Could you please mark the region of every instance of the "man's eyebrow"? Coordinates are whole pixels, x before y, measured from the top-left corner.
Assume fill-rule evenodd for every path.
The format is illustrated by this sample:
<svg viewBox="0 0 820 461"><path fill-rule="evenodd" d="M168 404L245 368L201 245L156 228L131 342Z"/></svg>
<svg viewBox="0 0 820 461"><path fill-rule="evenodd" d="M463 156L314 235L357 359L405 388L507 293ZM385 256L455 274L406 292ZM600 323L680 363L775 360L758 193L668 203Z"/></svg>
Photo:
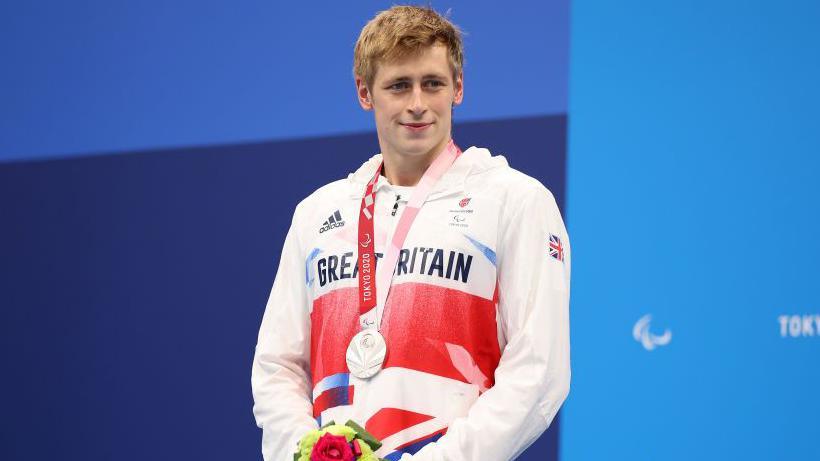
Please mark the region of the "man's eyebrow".
<svg viewBox="0 0 820 461"><path fill-rule="evenodd" d="M387 81L392 83L406 81L411 81L413 77L400 75L387 79ZM422 76L422 80L427 79L444 79L447 77L443 75L435 73L430 73Z"/></svg>

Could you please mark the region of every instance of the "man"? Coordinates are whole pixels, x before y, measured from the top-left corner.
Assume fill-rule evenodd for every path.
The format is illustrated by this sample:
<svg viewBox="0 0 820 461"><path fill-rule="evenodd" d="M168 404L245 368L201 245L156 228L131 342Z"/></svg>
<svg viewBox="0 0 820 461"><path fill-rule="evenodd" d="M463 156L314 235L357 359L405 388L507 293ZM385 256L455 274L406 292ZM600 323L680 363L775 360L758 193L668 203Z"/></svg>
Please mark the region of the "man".
<svg viewBox="0 0 820 461"><path fill-rule="evenodd" d="M378 14L362 31L354 52L355 81L360 106L374 113L380 151L346 179L321 187L297 206L259 333L252 375L256 422L263 430L262 451L266 460L290 460L301 436L327 422L354 420L383 442L379 457L394 460L507 460L516 457L548 427L568 393L570 380L568 317L570 261L568 236L551 193L539 182L509 167L505 159L473 146L462 153L451 139L451 110L463 100L462 44L458 29L431 9L401 6Z"/></svg>

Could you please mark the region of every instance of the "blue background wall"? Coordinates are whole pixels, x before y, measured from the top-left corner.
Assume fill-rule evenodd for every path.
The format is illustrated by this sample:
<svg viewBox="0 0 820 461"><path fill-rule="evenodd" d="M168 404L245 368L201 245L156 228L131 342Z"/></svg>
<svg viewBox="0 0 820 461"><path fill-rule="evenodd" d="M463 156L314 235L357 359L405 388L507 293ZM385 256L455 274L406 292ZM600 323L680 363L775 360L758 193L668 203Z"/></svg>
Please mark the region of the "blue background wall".
<svg viewBox="0 0 820 461"><path fill-rule="evenodd" d="M250 367L257 331L295 203L321 185L345 175L378 150L370 114L358 109L351 74L352 48L361 26L388 2L299 6L260 2L144 2L132 5L96 2L3 5L0 41L4 70L0 75L0 206L0 271L0 361L3 365L0 459L259 459L260 435L251 418ZM523 11L465 2L437 2L467 32L466 99L455 111L455 137L462 146L481 145L507 155L512 165L541 179L564 205L569 20L567 1L522 4ZM560 419L525 455L523 459L556 459Z"/></svg>
<svg viewBox="0 0 820 461"><path fill-rule="evenodd" d="M211 0L122 2L91 0L80 2L6 2L1 6L0 51L5 71L0 73L0 159L23 159L165 147L218 144L340 134L372 130L372 114L363 112L356 103L352 72L352 50L361 28L376 12L393 5L386 1L297 3L246 0L225 2ZM523 2L514 7L499 8L495 2L440 1L432 4L440 11L448 11L466 33L465 102L457 110L456 120L465 121L566 113L569 25L567 0Z"/></svg>
<svg viewBox="0 0 820 461"><path fill-rule="evenodd" d="M595 459L802 459L820 460L818 411L820 407L820 324L796 337L781 335L780 315L820 316L818 287L820 170L820 87L820 4L815 1L608 2L573 0L572 19L568 213L574 253L572 306L573 386L562 421L562 459L571 461ZM669 329L672 342L648 352L632 336L633 325L644 315L651 314L650 332L659 335Z"/></svg>

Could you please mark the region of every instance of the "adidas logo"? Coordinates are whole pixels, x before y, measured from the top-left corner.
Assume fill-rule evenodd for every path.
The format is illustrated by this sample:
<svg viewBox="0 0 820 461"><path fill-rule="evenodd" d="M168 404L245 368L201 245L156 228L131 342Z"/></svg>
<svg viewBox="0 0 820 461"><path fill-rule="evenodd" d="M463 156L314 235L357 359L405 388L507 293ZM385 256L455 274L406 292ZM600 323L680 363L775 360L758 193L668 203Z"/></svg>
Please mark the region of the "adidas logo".
<svg viewBox="0 0 820 461"><path fill-rule="evenodd" d="M345 223L341 215L339 210L336 210L323 224L319 231L321 233L331 230L331 229L344 226Z"/></svg>

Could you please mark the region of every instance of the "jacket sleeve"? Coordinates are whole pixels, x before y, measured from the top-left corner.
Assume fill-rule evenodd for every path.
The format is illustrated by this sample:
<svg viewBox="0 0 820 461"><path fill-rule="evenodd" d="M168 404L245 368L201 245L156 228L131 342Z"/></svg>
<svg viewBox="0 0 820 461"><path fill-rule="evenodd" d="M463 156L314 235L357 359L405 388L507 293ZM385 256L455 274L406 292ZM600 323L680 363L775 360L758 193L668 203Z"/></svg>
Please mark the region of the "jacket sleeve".
<svg viewBox="0 0 820 461"><path fill-rule="evenodd" d="M495 385L478 398L466 416L453 421L446 434L436 442L427 445L414 455L404 455L400 461L494 461L514 459L543 433L552 421L569 392L570 372L569 343L569 299L570 257L568 236L553 196L540 184L532 184L512 206L511 218L502 221L497 254L499 299L498 310L503 335L506 339L500 362L495 372ZM553 243L562 248L550 256L550 234L557 238Z"/></svg>
<svg viewBox="0 0 820 461"><path fill-rule="evenodd" d="M309 366L310 360L310 325L305 262L298 240L296 208L293 222L286 238L277 272L261 324L253 362L251 379L254 402L253 411L257 424L262 430L262 450L264 461L291 460L298 441L307 431L318 428L317 422L312 416L311 392Z"/></svg>

